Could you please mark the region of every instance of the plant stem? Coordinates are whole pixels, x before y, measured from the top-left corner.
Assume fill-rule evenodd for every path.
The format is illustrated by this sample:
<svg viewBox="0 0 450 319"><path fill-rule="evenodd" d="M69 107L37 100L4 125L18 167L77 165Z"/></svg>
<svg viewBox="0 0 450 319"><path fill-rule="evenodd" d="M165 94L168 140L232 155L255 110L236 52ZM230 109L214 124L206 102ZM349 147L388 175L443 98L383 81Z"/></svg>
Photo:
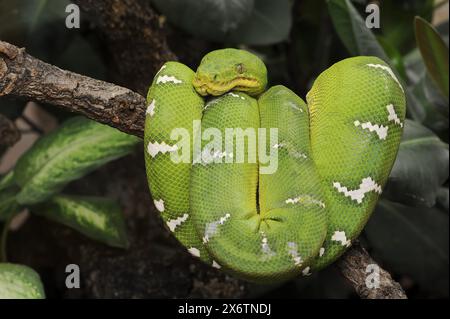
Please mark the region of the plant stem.
<svg viewBox="0 0 450 319"><path fill-rule="evenodd" d="M0 250L0 262L7 262L7 253L6 249L7 243L7 238L9 227L14 215L5 220L1 235Z"/></svg>

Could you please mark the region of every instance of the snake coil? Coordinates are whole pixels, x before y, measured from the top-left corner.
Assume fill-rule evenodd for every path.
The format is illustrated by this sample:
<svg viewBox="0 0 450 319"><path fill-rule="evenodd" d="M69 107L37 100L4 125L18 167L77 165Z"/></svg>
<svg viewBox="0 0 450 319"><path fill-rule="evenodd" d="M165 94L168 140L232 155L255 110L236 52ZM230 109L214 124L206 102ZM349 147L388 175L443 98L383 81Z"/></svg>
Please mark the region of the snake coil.
<svg viewBox="0 0 450 319"><path fill-rule="evenodd" d="M191 254L238 277L255 282L273 282L311 273L326 266L338 258L359 234L368 220L392 168L401 138L405 114L405 98L402 86L387 64L376 57L353 57L338 62L319 75L307 95L307 103L286 87L277 85L266 90L267 80L266 67L258 57L248 52L234 49L212 51L203 58L196 73L181 63L167 62L155 76L148 93L145 129L145 156L147 177L154 203L169 229Z"/></svg>

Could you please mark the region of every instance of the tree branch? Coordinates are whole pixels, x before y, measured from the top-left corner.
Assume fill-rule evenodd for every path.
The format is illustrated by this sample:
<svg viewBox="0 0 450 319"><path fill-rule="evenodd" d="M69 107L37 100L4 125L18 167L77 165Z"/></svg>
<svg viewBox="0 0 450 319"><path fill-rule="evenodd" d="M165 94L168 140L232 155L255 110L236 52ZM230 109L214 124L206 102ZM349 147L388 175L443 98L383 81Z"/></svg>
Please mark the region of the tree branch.
<svg viewBox="0 0 450 319"><path fill-rule="evenodd" d="M46 63L27 54L24 50L6 42L0 41L0 96L10 95L30 100L51 104L65 108L66 110L82 114L94 120L117 128L127 133L142 137L143 133L145 108L146 102L144 97L126 88L64 70Z"/></svg>
<svg viewBox="0 0 450 319"><path fill-rule="evenodd" d="M142 137L143 133L146 103L144 97L126 88L63 70L39 60L27 54L25 50L8 43L0 41L0 96L9 95L51 104L61 106L67 110L82 114L94 120L117 128L125 132ZM399 284L392 279L389 273L380 268L380 287L376 289L370 289L366 287L366 267L370 264L376 264L370 255L357 242L351 247L336 264L346 279L351 282L359 296L363 298L407 298Z"/></svg>
<svg viewBox="0 0 450 319"><path fill-rule="evenodd" d="M400 284L393 280L390 274L379 266L372 258L365 249L361 246L359 242L355 242L353 245L336 263L343 276L351 283L360 297L366 299L408 299ZM368 265L376 265L379 269L379 287L369 288L366 283L369 274L366 271Z"/></svg>

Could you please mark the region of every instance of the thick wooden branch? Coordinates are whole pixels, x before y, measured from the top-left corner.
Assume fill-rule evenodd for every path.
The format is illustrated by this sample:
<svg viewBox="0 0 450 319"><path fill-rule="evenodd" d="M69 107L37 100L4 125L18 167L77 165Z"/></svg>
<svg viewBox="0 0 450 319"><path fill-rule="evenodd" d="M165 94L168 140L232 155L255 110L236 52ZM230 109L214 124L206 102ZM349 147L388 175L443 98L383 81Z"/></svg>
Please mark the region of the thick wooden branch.
<svg viewBox="0 0 450 319"><path fill-rule="evenodd" d="M82 114L94 120L117 128L125 132L141 137L143 136L145 106L146 102L144 97L126 88L64 70L46 63L27 54L24 50L6 42L0 41L0 96L9 95L35 101L57 105L70 111Z"/></svg>
<svg viewBox="0 0 450 319"><path fill-rule="evenodd" d="M366 299L406 299L407 297L400 284L393 280L390 274L379 266L362 246L356 241L353 246L338 260L336 264L345 278L350 281L350 282L360 297ZM377 281L371 281L369 275L374 274L373 270L378 271L379 276L371 277ZM368 269L368 265L372 265L372 267Z"/></svg>
<svg viewBox="0 0 450 319"><path fill-rule="evenodd" d="M70 111L82 114L96 121L110 125L130 134L142 137L143 133L146 103L144 97L126 88L63 70L55 66L46 63L27 54L25 50L8 43L0 41L0 96L7 95L28 99L60 106ZM351 282L359 296L363 298L407 298L399 284L393 280L388 272L380 268L380 288L371 289L366 286L366 269L369 264L376 264L370 255L357 243L343 255L336 264L345 278Z"/></svg>

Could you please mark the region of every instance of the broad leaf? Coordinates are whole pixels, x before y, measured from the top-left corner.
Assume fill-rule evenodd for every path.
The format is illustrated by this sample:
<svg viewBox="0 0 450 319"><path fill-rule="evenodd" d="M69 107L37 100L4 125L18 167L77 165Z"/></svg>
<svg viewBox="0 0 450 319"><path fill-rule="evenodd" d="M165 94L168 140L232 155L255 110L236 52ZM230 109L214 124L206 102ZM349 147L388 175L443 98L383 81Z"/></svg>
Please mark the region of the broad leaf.
<svg viewBox="0 0 450 319"><path fill-rule="evenodd" d="M43 204L33 207L33 212L68 226L93 239L115 247L125 248L129 246L126 234L126 229L123 217L119 206L116 202L109 199L98 197L72 196L64 195L56 195L47 202Z"/></svg>
<svg viewBox="0 0 450 319"><path fill-rule="evenodd" d="M23 188L17 196L17 201L22 204L33 204L44 201L62 189L66 184L83 176L110 161L130 153L140 140L134 136L126 134L108 126L100 124L82 117L76 117L67 121L55 131L37 141L29 151L20 158L14 170L14 177L17 184Z"/></svg>
<svg viewBox="0 0 450 319"><path fill-rule="evenodd" d="M391 45L396 47L403 55L415 47L415 39L414 28L412 28L412 22L415 16L418 15L423 17L428 20L431 20L433 14L434 4L435 0L385 0L379 2L380 8L380 24L382 33L385 38Z"/></svg>
<svg viewBox="0 0 450 319"><path fill-rule="evenodd" d="M337 33L349 52L353 55L363 55L376 56L386 62L390 61L388 57L372 32L366 25L365 22L359 14L353 5L350 0L328 0L328 9Z"/></svg>
<svg viewBox="0 0 450 319"><path fill-rule="evenodd" d="M381 261L383 266L396 273L409 276L422 287L444 296L448 296L449 282L449 274L448 270L449 264L449 219L449 215L436 209L422 208L415 208L383 200L378 205L373 215L365 228L365 233L373 250L372 255Z"/></svg>
<svg viewBox="0 0 450 319"><path fill-rule="evenodd" d="M269 0L257 0L251 14L237 29L226 36L224 40L226 42L241 44L256 45L267 45L277 43L287 39L292 26L291 9L291 4L289 0L279 0L275 1Z"/></svg>
<svg viewBox="0 0 450 319"><path fill-rule="evenodd" d="M33 270L27 266L8 263L0 263L0 299L45 299L45 294L39 275Z"/></svg>
<svg viewBox="0 0 450 319"><path fill-rule="evenodd" d="M168 21L197 37L202 37L211 40L219 41L232 31L236 30L241 23L250 16L254 6L255 0L198 0L194 1L174 0L152 0L152 2L158 10L168 18Z"/></svg>
<svg viewBox="0 0 450 319"><path fill-rule="evenodd" d="M6 174L1 176L0 179L0 191L1 191L14 185L14 173L15 172L11 171Z"/></svg>
<svg viewBox="0 0 450 319"><path fill-rule="evenodd" d="M280 42L287 39L292 24L291 13L291 4L289 0L280 0L276 1L266 0L199 0L195 1L173 0L151 0L157 9L167 17L168 21L179 27L194 36L217 42L223 42L236 44L265 45Z"/></svg>
<svg viewBox="0 0 450 319"><path fill-rule="evenodd" d="M350 0L328 0L328 9L337 33L349 52L353 55L361 55L376 56L392 66L394 66L370 29L366 27L365 22L359 14L353 5ZM404 88L407 101L407 112L413 119L422 122L426 116L425 110L413 93L411 89L407 87L402 77L398 76L399 80ZM394 67L393 72L397 73Z"/></svg>
<svg viewBox="0 0 450 319"><path fill-rule="evenodd" d="M18 191L17 189L6 189L8 190L4 190L0 191L0 221L3 221L8 219L15 214L20 211L20 206L17 202L16 200L16 196Z"/></svg>
<svg viewBox="0 0 450 319"><path fill-rule="evenodd" d="M434 133L418 123L413 121L407 120L405 123L405 127L397 158L392 169L384 195L391 199L411 204L417 204L429 206L434 206L437 198L439 189L447 179L449 175L449 151L448 144L443 143Z"/></svg>
<svg viewBox="0 0 450 319"><path fill-rule="evenodd" d="M448 98L449 96L449 52L448 48L436 30L425 20L419 17L415 17L415 26L416 40L428 72L443 94Z"/></svg>

